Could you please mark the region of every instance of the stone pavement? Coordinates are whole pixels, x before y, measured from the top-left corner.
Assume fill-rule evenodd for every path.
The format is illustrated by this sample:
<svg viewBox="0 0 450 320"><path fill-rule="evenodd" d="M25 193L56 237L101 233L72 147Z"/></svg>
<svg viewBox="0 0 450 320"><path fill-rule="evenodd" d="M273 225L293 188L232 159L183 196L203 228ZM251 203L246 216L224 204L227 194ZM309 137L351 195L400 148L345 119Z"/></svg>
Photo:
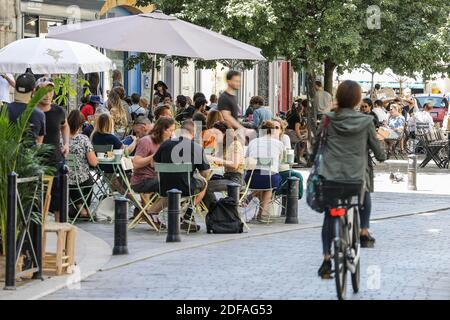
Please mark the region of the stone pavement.
<svg viewBox="0 0 450 320"><path fill-rule="evenodd" d="M82 282L77 289L64 289L44 298L46 299L232 299L336 299L334 281L320 280L316 275L317 269L321 262L320 229L315 228L300 230L254 238L211 245L159 256L126 266L98 273ZM450 236L450 211L410 216L377 221L372 228L377 240L376 249L364 249L362 254L361 291L355 296L349 287L348 299L450 299L450 272L447 267L450 256L448 249L448 240Z"/></svg>
<svg viewBox="0 0 450 320"><path fill-rule="evenodd" d="M79 246L78 254L89 253L84 255L84 262L80 265L81 277L83 279L99 270L107 271L122 270L134 265L167 257L181 255L191 250L200 251L212 246L218 247L231 245L239 249L245 243L268 239L280 239L284 241L290 237L299 234L305 235L316 234L322 222L322 215L312 211L308 208L304 199L301 199L299 209L300 225L286 225L279 223L270 226L262 225L250 225L252 231L238 235L206 235L204 226L199 234L182 235L182 243L169 244L165 243L166 234L157 234L144 225L140 225L128 233L128 239L129 255L111 257L113 242L113 225L100 223L81 223L77 225L86 232L81 232L79 241L83 241L83 245ZM406 181L396 184L390 183L386 167L379 170L376 176L376 192L373 196L373 218L381 223L382 219L397 216L406 216L417 213L446 209L450 209L450 190L447 186L450 175L442 171L438 174L432 172L424 171L419 175L419 192L408 192ZM73 276L67 277L52 277L52 282L47 280L41 283L46 283L46 288L30 290L38 287L38 282L34 281L27 284L30 293L23 295L24 291L20 290L13 294L4 292L0 294L0 299L9 298L36 298L59 289L65 285L69 279L74 280ZM101 249L99 253L88 244L92 242L100 245ZM399 161L394 164L400 168L404 168L404 162ZM306 183L308 170L301 170ZM89 260L93 261L87 269L85 266ZM315 240L320 248L320 237ZM87 282L97 277L89 277ZM101 260L96 256L100 254ZM317 263L313 262L315 269Z"/></svg>

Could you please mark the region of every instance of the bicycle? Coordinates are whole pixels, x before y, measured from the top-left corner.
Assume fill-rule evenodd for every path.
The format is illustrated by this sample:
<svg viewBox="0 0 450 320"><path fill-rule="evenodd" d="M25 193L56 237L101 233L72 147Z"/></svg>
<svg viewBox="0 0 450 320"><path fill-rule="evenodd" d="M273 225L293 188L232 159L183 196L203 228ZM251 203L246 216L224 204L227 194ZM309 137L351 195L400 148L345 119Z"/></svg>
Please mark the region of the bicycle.
<svg viewBox="0 0 450 320"><path fill-rule="evenodd" d="M358 293L360 286L360 232L359 209L362 191L362 183L344 183L328 182L323 185L323 191L327 196L329 205L327 205L326 213L332 218L331 223L333 233L331 249L331 254L334 264L334 271L337 295L339 300L345 300L347 287L347 271L350 271L352 286L354 293Z"/></svg>

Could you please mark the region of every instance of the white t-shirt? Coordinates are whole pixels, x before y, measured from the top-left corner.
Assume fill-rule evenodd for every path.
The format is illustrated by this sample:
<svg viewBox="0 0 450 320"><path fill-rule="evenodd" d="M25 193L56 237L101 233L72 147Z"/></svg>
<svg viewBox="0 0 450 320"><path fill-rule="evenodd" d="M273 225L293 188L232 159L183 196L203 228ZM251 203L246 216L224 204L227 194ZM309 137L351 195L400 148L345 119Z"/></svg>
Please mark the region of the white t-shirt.
<svg viewBox="0 0 450 320"><path fill-rule="evenodd" d="M0 75L0 102L4 102L9 103L11 102L10 97L10 85L8 81L2 77ZM7 77L11 79L13 79L13 76L10 74L6 74Z"/></svg>
<svg viewBox="0 0 450 320"><path fill-rule="evenodd" d="M253 159L260 158L272 158L271 173L274 174L279 172L280 160L282 156L283 152L285 148L284 144L279 140L269 136L264 136L259 138L251 140L248 146L246 156ZM266 169L266 166L256 166L256 169Z"/></svg>
<svg viewBox="0 0 450 320"><path fill-rule="evenodd" d="M416 130L416 123L427 123L429 126L430 131L434 126L434 122L432 117L430 113L425 111L421 111L416 113L410 119L408 122L408 128L410 132L415 132Z"/></svg>
<svg viewBox="0 0 450 320"><path fill-rule="evenodd" d="M381 108L373 108L373 112L375 113L377 117L379 122L383 122L387 121L388 117L388 113Z"/></svg>
<svg viewBox="0 0 450 320"><path fill-rule="evenodd" d="M289 136L285 134L281 137L281 141L283 144L285 149L291 149L291 141Z"/></svg>

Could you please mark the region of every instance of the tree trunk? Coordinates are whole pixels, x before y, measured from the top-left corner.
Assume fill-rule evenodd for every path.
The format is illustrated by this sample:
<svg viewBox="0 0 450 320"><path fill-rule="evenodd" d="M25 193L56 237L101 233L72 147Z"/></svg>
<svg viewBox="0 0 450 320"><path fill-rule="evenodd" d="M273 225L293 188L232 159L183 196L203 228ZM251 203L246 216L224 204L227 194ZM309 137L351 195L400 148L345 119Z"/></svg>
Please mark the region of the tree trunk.
<svg viewBox="0 0 450 320"><path fill-rule="evenodd" d="M329 60L326 60L324 64L324 90L328 92L332 95L333 95L333 77L334 71L336 67L336 64Z"/></svg>
<svg viewBox="0 0 450 320"><path fill-rule="evenodd" d="M315 137L317 129L316 121L317 117L317 110L313 103L312 104L315 94L314 84L315 80L315 74L313 70L308 70L306 73L306 86L308 102L307 115L308 137L310 144L312 141L313 137Z"/></svg>

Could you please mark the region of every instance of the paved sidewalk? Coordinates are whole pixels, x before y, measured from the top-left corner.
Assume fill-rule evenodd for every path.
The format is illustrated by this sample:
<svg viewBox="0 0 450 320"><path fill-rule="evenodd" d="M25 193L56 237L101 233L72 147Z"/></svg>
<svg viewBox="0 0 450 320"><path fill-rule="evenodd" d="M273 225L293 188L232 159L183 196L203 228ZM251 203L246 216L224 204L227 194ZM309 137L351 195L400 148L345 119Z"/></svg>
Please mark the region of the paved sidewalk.
<svg viewBox="0 0 450 320"><path fill-rule="evenodd" d="M44 275L44 281L37 280L33 280L21 282L17 281L16 286L16 290L12 291L3 291L4 283L0 283L1 287L0 292L0 300L31 300L39 298L67 286L76 286L76 283L94 274L104 265L108 262L111 256L111 250L109 245L102 240L79 228L78 229L76 247L76 257L77 267L74 273L69 275L55 276ZM48 239L49 247L49 251L53 251L56 239L50 235Z"/></svg>

